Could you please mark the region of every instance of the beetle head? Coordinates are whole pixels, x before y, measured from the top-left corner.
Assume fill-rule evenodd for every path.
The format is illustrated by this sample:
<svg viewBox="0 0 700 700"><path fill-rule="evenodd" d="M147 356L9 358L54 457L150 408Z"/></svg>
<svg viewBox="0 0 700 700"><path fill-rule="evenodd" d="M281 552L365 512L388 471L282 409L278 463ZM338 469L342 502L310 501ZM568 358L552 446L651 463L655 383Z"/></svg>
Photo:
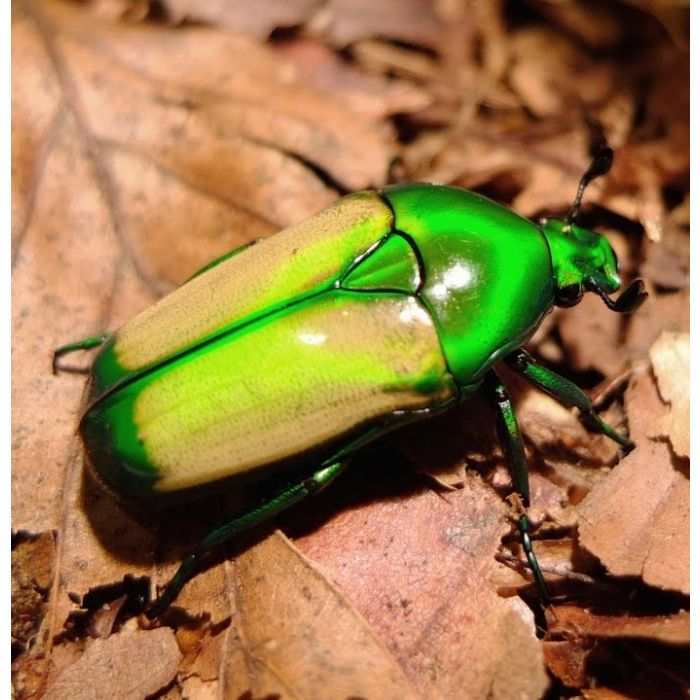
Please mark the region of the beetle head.
<svg viewBox="0 0 700 700"><path fill-rule="evenodd" d="M555 305L565 307L573 306L580 301L585 291L594 291L612 311L627 313L637 308L647 296L642 280L636 280L614 301L608 295L620 288L619 270L616 256L608 241L602 236L590 230L577 226L574 222L578 214L584 192L592 180L609 172L613 161L613 151L606 145L598 149L589 167L581 178L574 202L565 221L554 219L542 223L542 231L547 239L551 251L555 282Z"/></svg>
<svg viewBox="0 0 700 700"><path fill-rule="evenodd" d="M563 307L573 306L580 301L585 291L592 291L599 295L610 309L619 312L631 312L643 302L647 295L641 280L635 280L616 300L612 300L608 295L620 289L618 262L615 253L606 238L592 231L559 219L552 219L544 222L541 229L548 242L552 258L555 287L555 305Z"/></svg>

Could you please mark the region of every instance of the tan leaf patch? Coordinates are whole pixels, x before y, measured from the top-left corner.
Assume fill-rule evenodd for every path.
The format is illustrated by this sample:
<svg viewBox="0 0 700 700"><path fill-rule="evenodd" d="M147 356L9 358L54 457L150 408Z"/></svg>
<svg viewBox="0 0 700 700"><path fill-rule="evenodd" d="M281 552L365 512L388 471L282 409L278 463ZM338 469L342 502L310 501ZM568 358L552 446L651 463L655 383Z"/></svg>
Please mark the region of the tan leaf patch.
<svg viewBox="0 0 700 700"><path fill-rule="evenodd" d="M690 457L690 334L679 334L663 333L650 351L650 358L661 396L670 406L667 413L659 419L651 429L650 437L659 436L668 436L677 456Z"/></svg>
<svg viewBox="0 0 700 700"><path fill-rule="evenodd" d="M68 667L49 683L45 697L52 700L59 700L93 696L94 689L99 688L99 696L132 700L139 700L155 693L170 683L176 675L181 657L173 632L166 627L151 631L124 631L105 640L99 639L92 641L78 661Z"/></svg>
<svg viewBox="0 0 700 700"><path fill-rule="evenodd" d="M301 550L318 562L370 624L410 678L419 697L448 697L462 694L471 697L484 697L489 693L498 698L539 697L547 686L529 612L518 599L502 600L493 591L500 567L494 557L506 527L503 502L480 477L468 472L464 489L439 495L430 489L408 498L385 499L370 508L347 509L331 519L323 529L297 540Z"/></svg>
<svg viewBox="0 0 700 700"><path fill-rule="evenodd" d="M249 691L256 697L278 694L282 697L318 698L376 697L401 699L416 697L404 673L369 625L326 578L280 533L276 533L238 557L235 564L236 578L236 607L235 626L229 634L223 680L226 695L236 697Z"/></svg>
<svg viewBox="0 0 700 700"><path fill-rule="evenodd" d="M611 473L605 481L597 485L578 507L580 540L582 545L598 557L612 574L619 576L640 576L650 585L689 593L689 485L687 465L677 463L667 443L650 440L647 435L666 412L649 370L633 378L626 395L632 438L638 446Z"/></svg>

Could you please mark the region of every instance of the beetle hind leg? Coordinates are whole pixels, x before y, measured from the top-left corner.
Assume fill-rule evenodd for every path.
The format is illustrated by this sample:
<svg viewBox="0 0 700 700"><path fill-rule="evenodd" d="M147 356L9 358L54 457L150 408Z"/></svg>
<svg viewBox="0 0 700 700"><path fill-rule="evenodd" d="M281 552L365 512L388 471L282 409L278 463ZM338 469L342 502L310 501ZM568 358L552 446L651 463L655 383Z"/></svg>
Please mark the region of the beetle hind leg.
<svg viewBox="0 0 700 700"><path fill-rule="evenodd" d="M626 450L634 448L634 443L626 437L618 432L603 420L595 411L588 396L575 384L569 380L540 365L524 349L519 349L506 357L507 364L530 382L550 395L565 406L579 408L579 419L584 427L593 432L601 433L616 442Z"/></svg>
<svg viewBox="0 0 700 700"><path fill-rule="evenodd" d="M542 604L548 604L550 599L549 590L534 552L530 535L530 521L526 511L530 504L528 469L522 438L508 391L494 370L490 370L485 377L483 387L495 410L497 421L497 429L511 477L515 499L519 511L517 520L522 546L537 587Z"/></svg>
<svg viewBox="0 0 700 700"><path fill-rule="evenodd" d="M61 357L79 350L87 350L92 349L101 345L109 338L109 334L89 337L60 347L54 351L52 363L52 371L55 375L59 371L87 374L90 369L67 366L60 366L58 362Z"/></svg>
<svg viewBox="0 0 700 700"><path fill-rule="evenodd" d="M336 461L330 460L311 475L283 489L257 506L220 525L199 542L180 566L163 591L145 613L150 620L160 616L175 599L208 552L214 547L247 530L273 517L309 496L317 493L333 481L346 467L349 460L345 458Z"/></svg>

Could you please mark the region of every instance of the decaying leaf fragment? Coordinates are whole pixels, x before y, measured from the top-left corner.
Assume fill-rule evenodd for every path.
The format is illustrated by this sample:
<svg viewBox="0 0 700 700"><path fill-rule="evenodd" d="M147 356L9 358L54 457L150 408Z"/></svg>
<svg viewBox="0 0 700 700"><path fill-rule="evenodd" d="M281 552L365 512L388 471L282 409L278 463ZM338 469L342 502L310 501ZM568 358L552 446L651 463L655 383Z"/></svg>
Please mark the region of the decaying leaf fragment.
<svg viewBox="0 0 700 700"><path fill-rule="evenodd" d="M674 614L654 616L636 615L599 615L574 605L559 605L554 607L548 634L554 641L544 641L545 658L550 672L568 687L598 687L599 682L615 684L615 689L606 689L610 697L628 697L620 693L620 681L624 682L649 672L649 667L640 656L640 650L647 649L658 650L664 647L669 655L682 658L684 645L690 644L690 615L688 611L682 610ZM630 668L618 668L619 679L600 674L600 659L604 658L609 666L630 666L625 660L627 648L634 648L638 667L632 664ZM660 696L649 694L642 697L651 699ZM662 697L675 697L671 694Z"/></svg>
<svg viewBox="0 0 700 700"><path fill-rule="evenodd" d="M93 640L79 660L67 668L50 683L45 696L48 700L70 700L83 697L98 697L92 690L99 687L99 697L129 700L141 700L169 684L175 676L182 656L178 648L173 631L164 627L149 631L126 631L111 636L105 640Z"/></svg>
<svg viewBox="0 0 700 700"><path fill-rule="evenodd" d="M652 365L661 396L670 406L667 411L652 428L651 437L668 437L676 455L683 457L690 457L690 338L688 333L674 333L664 332L651 349L650 354Z"/></svg>
<svg viewBox="0 0 700 700"><path fill-rule="evenodd" d="M416 697L399 665L380 641L370 626L347 602L335 587L279 531L243 553L236 561L237 595L236 625L226 651L225 697L239 697L247 692L256 697L269 696L311 698L381 697L390 700Z"/></svg>
<svg viewBox="0 0 700 700"><path fill-rule="evenodd" d="M668 442L648 438L657 432L658 420L665 419L668 410L661 399L650 368L632 378L625 396L630 425L630 433L637 446L611 473L607 479L594 487L578 507L579 519L579 537L582 545L601 560L610 573L619 576L640 576L649 585L689 594L689 511L690 501L688 463L674 455ZM680 405L677 401L671 404L672 412Z"/></svg>
<svg viewBox="0 0 700 700"><path fill-rule="evenodd" d="M672 615L655 616L597 615L577 606L555 606L552 626L548 632L553 635L567 633L579 636L635 639L645 639L653 641L679 645L690 643L690 612L682 610Z"/></svg>
<svg viewBox="0 0 700 700"><path fill-rule="evenodd" d="M48 595L53 579L56 560L56 544L55 533L47 532L36 536L18 535L16 543L13 536L12 565L12 643L23 647L31 642L37 633L45 612Z"/></svg>
<svg viewBox="0 0 700 700"><path fill-rule="evenodd" d="M464 488L446 493L422 486L417 492L397 493L398 488L412 488L406 474L397 474L394 483L385 487L392 490L367 506L338 508L324 527L296 541L302 551L319 564L352 605L367 620L407 675L418 697L462 697L504 700L542 697L548 685L540 645L536 637L532 613L519 598L502 599L495 593L501 568L494 556L508 527L503 500L481 476L470 471L464 475Z"/></svg>

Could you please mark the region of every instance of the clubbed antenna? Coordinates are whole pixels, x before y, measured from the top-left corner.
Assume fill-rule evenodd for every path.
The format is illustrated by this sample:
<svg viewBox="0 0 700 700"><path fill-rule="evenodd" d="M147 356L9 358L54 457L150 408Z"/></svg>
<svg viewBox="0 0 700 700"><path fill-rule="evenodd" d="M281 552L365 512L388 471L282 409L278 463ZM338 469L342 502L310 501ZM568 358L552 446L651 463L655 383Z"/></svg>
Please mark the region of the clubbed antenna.
<svg viewBox="0 0 700 700"><path fill-rule="evenodd" d="M567 228L570 227L578 215L585 190L592 180L609 172L612 166L613 160L613 152L610 147L605 146L600 148L594 157L589 167L585 172L580 180L576 196L573 204L566 218L566 222Z"/></svg>

